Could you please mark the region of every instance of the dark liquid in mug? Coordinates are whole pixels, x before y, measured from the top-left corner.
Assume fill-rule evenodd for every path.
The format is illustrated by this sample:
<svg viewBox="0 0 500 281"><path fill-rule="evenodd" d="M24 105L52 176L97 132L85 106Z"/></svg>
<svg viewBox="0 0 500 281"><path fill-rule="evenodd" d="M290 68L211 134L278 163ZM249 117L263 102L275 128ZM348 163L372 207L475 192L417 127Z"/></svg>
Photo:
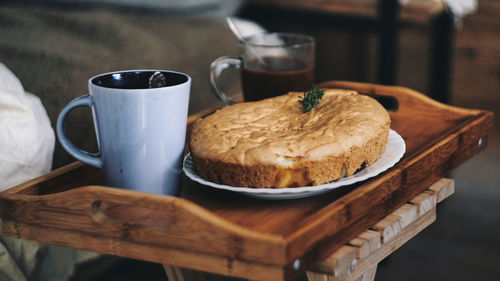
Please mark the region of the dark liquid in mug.
<svg viewBox="0 0 500 281"><path fill-rule="evenodd" d="M311 89L314 81L314 68L299 60L288 57L262 57L265 63L265 67L256 59L252 60L246 62L241 73L242 88L245 101L255 101L284 94L291 91L305 91Z"/></svg>

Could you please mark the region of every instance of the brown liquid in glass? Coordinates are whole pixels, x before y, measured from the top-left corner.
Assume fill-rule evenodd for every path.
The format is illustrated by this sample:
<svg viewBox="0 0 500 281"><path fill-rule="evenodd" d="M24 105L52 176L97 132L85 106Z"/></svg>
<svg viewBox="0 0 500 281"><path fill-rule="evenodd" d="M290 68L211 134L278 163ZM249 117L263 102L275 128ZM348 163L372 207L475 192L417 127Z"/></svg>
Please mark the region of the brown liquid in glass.
<svg viewBox="0 0 500 281"><path fill-rule="evenodd" d="M265 64L265 70L261 65L257 59L245 62L244 68L241 72L241 77L243 93L245 101L255 101L284 94L291 91L306 91L312 88L314 80L314 68L299 60L288 57L263 57Z"/></svg>

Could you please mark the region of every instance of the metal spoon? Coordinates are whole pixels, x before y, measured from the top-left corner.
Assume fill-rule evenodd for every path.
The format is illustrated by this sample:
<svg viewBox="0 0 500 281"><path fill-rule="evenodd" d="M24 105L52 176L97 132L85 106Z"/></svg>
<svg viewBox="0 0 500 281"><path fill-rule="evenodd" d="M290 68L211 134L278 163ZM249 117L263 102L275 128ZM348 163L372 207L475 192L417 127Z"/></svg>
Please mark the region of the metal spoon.
<svg viewBox="0 0 500 281"><path fill-rule="evenodd" d="M150 76L148 83L149 81L149 88L156 88L165 87L167 82L165 77L161 72L157 71Z"/></svg>
<svg viewBox="0 0 500 281"><path fill-rule="evenodd" d="M245 38L258 33L264 33L268 31L261 26L251 21L246 20L235 17L231 17L227 16L229 17L225 17L226 22L231 30L238 39L239 41L243 43Z"/></svg>
<svg viewBox="0 0 500 281"><path fill-rule="evenodd" d="M240 43L246 45L248 50L253 53L261 65L265 66L266 65L265 61L259 55L245 39L245 38L254 34L261 33L265 33L266 31L265 29L255 23L233 17L225 17L225 20L230 29L237 38ZM238 26L243 27L245 28L241 28L242 32Z"/></svg>

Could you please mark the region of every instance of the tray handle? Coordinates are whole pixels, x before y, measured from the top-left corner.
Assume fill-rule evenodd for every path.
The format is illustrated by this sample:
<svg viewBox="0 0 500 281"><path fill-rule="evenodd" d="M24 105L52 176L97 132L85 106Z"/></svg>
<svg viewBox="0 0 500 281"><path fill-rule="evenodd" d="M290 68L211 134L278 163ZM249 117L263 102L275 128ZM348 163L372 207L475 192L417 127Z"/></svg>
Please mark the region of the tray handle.
<svg viewBox="0 0 500 281"><path fill-rule="evenodd" d="M178 227L183 228L182 224L186 221L205 227L209 225L215 229L230 231L234 231L234 225L230 224L214 215L207 210L185 199L170 196L153 194L129 190L125 190L107 187L95 186L89 186L81 188L93 194L86 205L86 210L95 223L107 227L113 226L115 229L120 230L134 228L140 228L147 232L155 231L167 233Z"/></svg>
<svg viewBox="0 0 500 281"><path fill-rule="evenodd" d="M3 231L6 235L25 239L64 245L70 243L73 247L91 250L109 254L119 254L128 250L124 249L131 243L153 245L157 247L188 249L195 252L216 254L232 258L242 255L249 259L261 259L264 252L275 257L277 263L283 263L284 240L278 236L251 231L225 220L202 207L182 198L100 186L84 186L57 193L37 196L6 192L0 193L0 216L3 222ZM241 254L240 245L246 248L256 243L263 243L267 245L263 251L250 251ZM102 241L103 248L93 248L94 244L88 244L89 238L93 241ZM205 240L208 244L190 242ZM64 235L53 235L61 230ZM217 243L213 241L227 241L227 243ZM104 241L113 241L112 245Z"/></svg>
<svg viewBox="0 0 500 281"><path fill-rule="evenodd" d="M474 114L479 114L480 110L465 109L444 104L436 101L419 92L405 87L397 86L388 86L366 83L343 81L325 81L317 85L317 87L324 88L334 88L355 90L362 94L378 96L378 101L381 98L388 102L390 107L395 106L394 101L390 101L387 97L394 97L397 101L397 114L421 114L425 111L425 114L434 116L438 118L444 117L448 119L453 119L460 118ZM390 108L385 107L390 111L395 111Z"/></svg>

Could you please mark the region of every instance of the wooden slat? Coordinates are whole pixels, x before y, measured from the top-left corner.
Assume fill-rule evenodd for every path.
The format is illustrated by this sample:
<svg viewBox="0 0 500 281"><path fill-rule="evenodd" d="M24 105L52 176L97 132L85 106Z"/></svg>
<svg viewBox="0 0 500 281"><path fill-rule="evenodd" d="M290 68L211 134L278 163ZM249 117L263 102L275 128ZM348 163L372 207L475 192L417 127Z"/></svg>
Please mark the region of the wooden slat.
<svg viewBox="0 0 500 281"><path fill-rule="evenodd" d="M436 196L434 192L426 191L420 194L411 200L410 202L416 206L418 210L418 215L421 216L431 210L436 206Z"/></svg>
<svg viewBox="0 0 500 281"><path fill-rule="evenodd" d="M359 237L365 240L366 240L369 245L370 252L372 252L376 250L380 247L381 243L380 244L381 240L380 235L378 232L372 230L368 230L359 235Z"/></svg>
<svg viewBox="0 0 500 281"><path fill-rule="evenodd" d="M399 217L399 222L402 229L403 229L416 220L418 216L417 212L417 208L415 205L409 204L405 204L394 212L393 214L394 214Z"/></svg>
<svg viewBox="0 0 500 281"><path fill-rule="evenodd" d="M398 234L401 230L401 226L399 222L399 217L393 214L390 214L382 220L375 224L372 228L374 230L379 232L381 236L381 240L383 244L384 243L388 241Z"/></svg>
<svg viewBox="0 0 500 281"><path fill-rule="evenodd" d="M333 271L334 275L338 275L342 272L345 272L353 263L355 259L355 252L356 248L351 246L345 245L338 250L333 254L324 260L316 267L318 271L323 271L328 272Z"/></svg>
<svg viewBox="0 0 500 281"><path fill-rule="evenodd" d="M417 207L413 205L409 204L405 204L400 208L393 212L373 226L372 229L377 231L381 234L382 243L386 243L395 237L399 232L417 219Z"/></svg>
<svg viewBox="0 0 500 281"><path fill-rule="evenodd" d="M439 203L453 194L455 190L454 181L453 179L445 178L444 178L429 187L429 190L435 192L436 196L436 203Z"/></svg>
<svg viewBox="0 0 500 281"><path fill-rule="evenodd" d="M366 257L372 252L376 250L380 247L380 233L376 231L371 230L367 230L349 242L348 245L355 247L356 258L358 260Z"/></svg>
<svg viewBox="0 0 500 281"><path fill-rule="evenodd" d="M348 245L350 245L354 247L355 249L356 259L360 259L365 257L369 255L370 251L370 246L367 240L363 239L358 236L349 242Z"/></svg>

